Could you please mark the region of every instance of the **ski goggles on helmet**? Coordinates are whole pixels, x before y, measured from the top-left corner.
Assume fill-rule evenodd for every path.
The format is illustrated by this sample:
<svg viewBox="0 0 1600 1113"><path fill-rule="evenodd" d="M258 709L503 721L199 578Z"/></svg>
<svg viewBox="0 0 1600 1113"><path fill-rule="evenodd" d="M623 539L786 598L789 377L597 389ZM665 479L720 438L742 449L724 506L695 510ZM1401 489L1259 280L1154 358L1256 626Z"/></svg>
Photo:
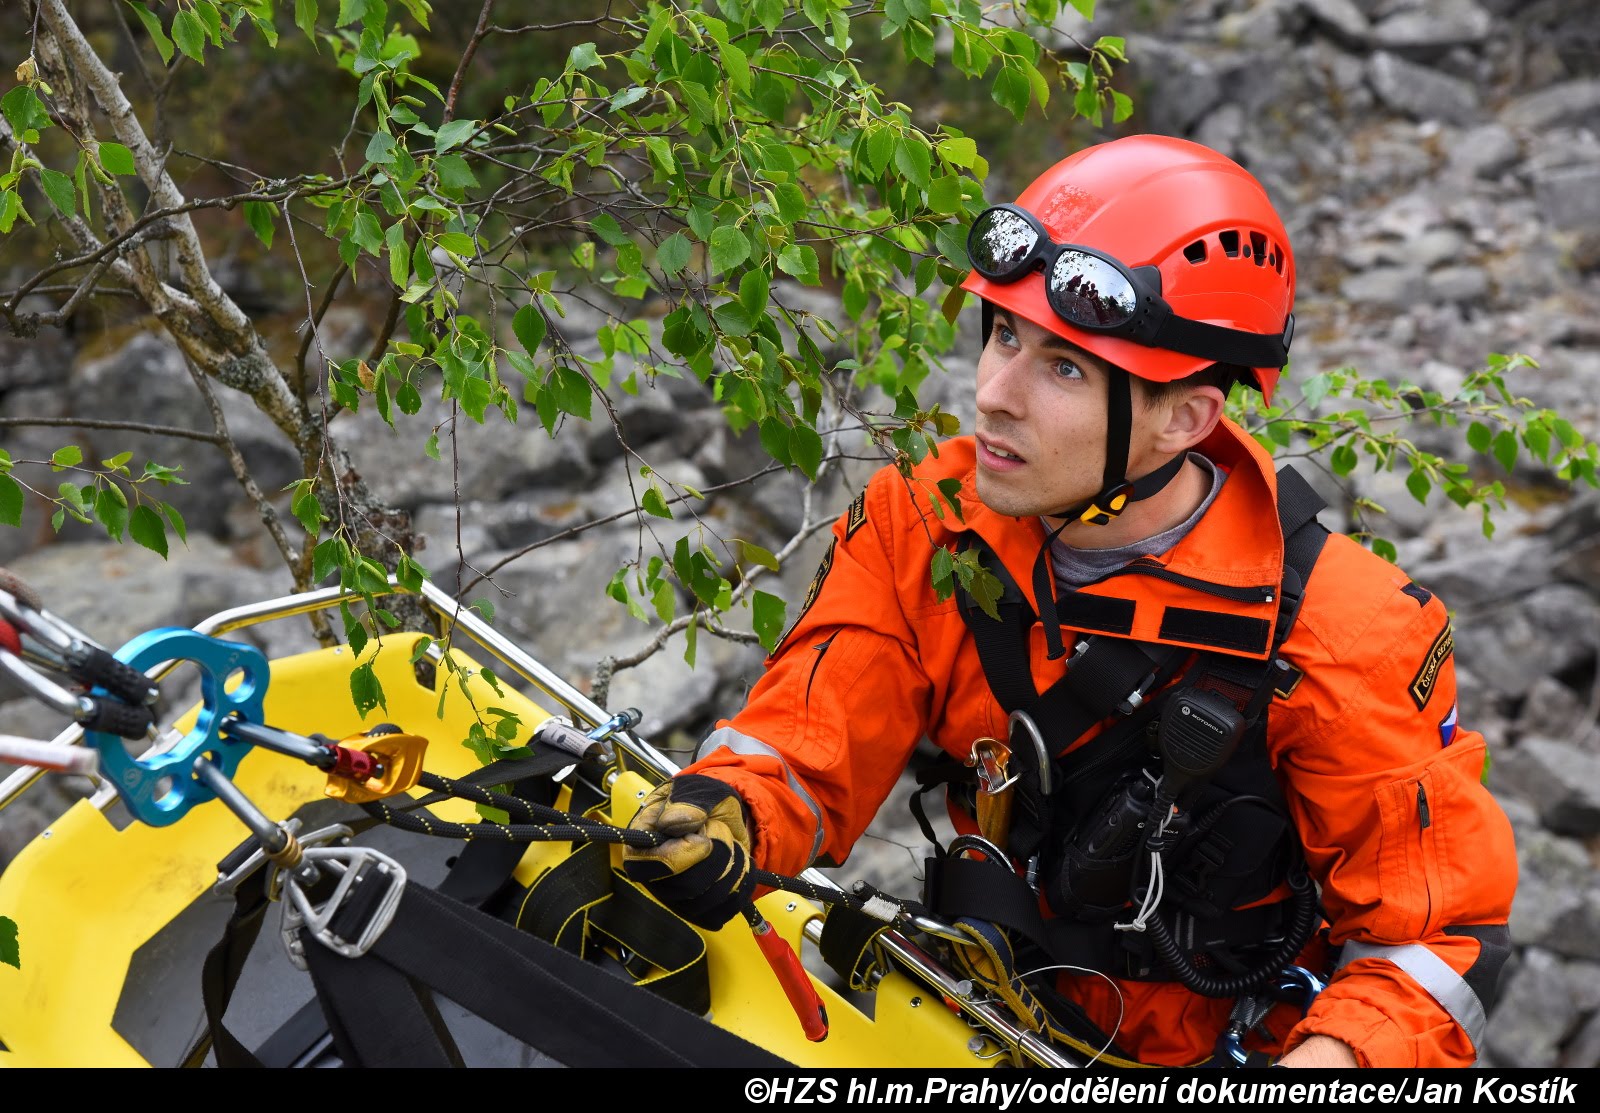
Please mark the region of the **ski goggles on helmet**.
<svg viewBox="0 0 1600 1113"><path fill-rule="evenodd" d="M1048 304L1065 323L1084 331L1125 338L1144 345L1242 367L1283 367L1287 362L1295 318L1288 315L1281 335L1267 335L1215 325L1178 316L1162 296L1160 270L1154 266L1129 268L1111 256L1082 245L1055 243L1035 216L1018 206L1006 204L988 208L973 222L967 244L970 262L979 275L996 284L1012 284L1042 269Z"/></svg>

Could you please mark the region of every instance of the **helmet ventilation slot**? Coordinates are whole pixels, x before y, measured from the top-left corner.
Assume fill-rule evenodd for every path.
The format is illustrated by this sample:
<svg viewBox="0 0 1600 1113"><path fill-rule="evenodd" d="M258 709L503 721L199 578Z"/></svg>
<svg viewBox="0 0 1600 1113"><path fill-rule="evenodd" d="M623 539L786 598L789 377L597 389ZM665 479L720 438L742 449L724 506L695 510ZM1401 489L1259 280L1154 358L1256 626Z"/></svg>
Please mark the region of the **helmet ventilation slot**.
<svg viewBox="0 0 1600 1113"><path fill-rule="evenodd" d="M1267 242L1265 236L1257 232L1251 232L1249 236L1251 243L1251 252L1256 266L1264 266L1267 261Z"/></svg>
<svg viewBox="0 0 1600 1113"><path fill-rule="evenodd" d="M1240 235L1238 231L1232 230L1218 232L1218 237L1224 252L1229 258L1237 258L1240 253Z"/></svg>

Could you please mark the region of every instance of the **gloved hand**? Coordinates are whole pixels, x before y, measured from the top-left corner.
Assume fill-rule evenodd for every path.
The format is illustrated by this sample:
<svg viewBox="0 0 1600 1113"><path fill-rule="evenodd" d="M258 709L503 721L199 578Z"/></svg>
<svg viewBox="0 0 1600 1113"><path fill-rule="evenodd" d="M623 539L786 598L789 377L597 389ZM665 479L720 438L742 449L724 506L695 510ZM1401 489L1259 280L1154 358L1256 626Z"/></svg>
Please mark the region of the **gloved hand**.
<svg viewBox="0 0 1600 1113"><path fill-rule="evenodd" d="M644 885L670 910L694 925L713 931L732 919L751 898L756 884L750 875L752 852L743 803L732 788L716 778L686 773L664 783L649 794L629 825L630 829L652 831L667 839L656 848L623 847L623 869L629 878Z"/></svg>

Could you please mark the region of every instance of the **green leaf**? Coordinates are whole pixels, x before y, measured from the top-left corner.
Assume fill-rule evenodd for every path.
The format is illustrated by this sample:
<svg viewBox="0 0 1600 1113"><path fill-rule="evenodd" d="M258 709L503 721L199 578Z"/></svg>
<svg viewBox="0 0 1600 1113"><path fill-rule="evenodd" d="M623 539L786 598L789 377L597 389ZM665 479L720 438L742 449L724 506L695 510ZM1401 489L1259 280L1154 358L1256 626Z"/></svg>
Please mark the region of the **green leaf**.
<svg viewBox="0 0 1600 1113"><path fill-rule="evenodd" d="M927 189L930 184L931 156L928 149L919 138L907 136L898 143L895 150L895 165L906 178L921 189Z"/></svg>
<svg viewBox="0 0 1600 1113"><path fill-rule="evenodd" d="M20 135L29 130L43 130L50 126L50 119L44 106L33 89L25 85L20 85L8 91L0 101L0 112L10 124L14 133Z"/></svg>
<svg viewBox="0 0 1600 1113"><path fill-rule="evenodd" d="M142 22L156 47L164 65L171 62L174 52L173 44L166 34L159 18L142 3L129 3ZM306 0L313 3L315 0Z"/></svg>
<svg viewBox="0 0 1600 1113"><path fill-rule="evenodd" d="M205 43L205 28L199 17L191 10L183 9L176 14L172 22L171 36L180 51L194 60L202 62Z"/></svg>
<svg viewBox="0 0 1600 1113"><path fill-rule="evenodd" d="M1504 470L1509 473L1513 471L1518 453L1518 442L1515 434L1508 430L1503 430L1493 438L1492 447L1493 454Z"/></svg>
<svg viewBox="0 0 1600 1113"><path fill-rule="evenodd" d="M48 168L43 168L39 171L41 187L52 204L65 216L71 217L75 211L75 190L70 176Z"/></svg>
<svg viewBox="0 0 1600 1113"><path fill-rule="evenodd" d="M775 649L785 624L786 604L783 599L756 589L752 596L752 626L764 650L770 654Z"/></svg>
<svg viewBox="0 0 1600 1113"><path fill-rule="evenodd" d="M814 480L822 459L824 448L820 435L811 427L797 423L791 430L791 455L795 464L799 466L807 477Z"/></svg>
<svg viewBox="0 0 1600 1113"><path fill-rule="evenodd" d="M0 474L0 524L20 527L24 501L24 493L19 483L9 475Z"/></svg>
<svg viewBox="0 0 1600 1113"><path fill-rule="evenodd" d="M1336 474L1342 476L1350 474L1357 467L1358 459L1355 450L1349 444L1340 444L1333 451L1330 458L1330 465Z"/></svg>
<svg viewBox="0 0 1600 1113"><path fill-rule="evenodd" d="M645 492L641 499L641 507L647 512L657 517L668 519L673 517L672 513L665 501L660 488L652 484Z"/></svg>
<svg viewBox="0 0 1600 1113"><path fill-rule="evenodd" d="M329 537L320 542L313 551L313 562L312 577L313 583L319 583L328 577L333 571L343 566L346 546L340 537Z"/></svg>
<svg viewBox="0 0 1600 1113"><path fill-rule="evenodd" d="M83 456L81 449L75 445L68 445L57 450L51 455L52 471L59 471L81 463Z"/></svg>
<svg viewBox="0 0 1600 1113"><path fill-rule="evenodd" d="M1093 20L1095 11L1096 0L1070 0L1071 5L1075 9L1087 20Z"/></svg>
<svg viewBox="0 0 1600 1113"><path fill-rule="evenodd" d="M384 244L382 228L376 216L372 212L364 210L355 217L351 231L351 239L359 247L375 257L381 255Z"/></svg>
<svg viewBox="0 0 1600 1113"><path fill-rule="evenodd" d="M317 13L317 0L295 0L295 24L314 43L316 42L315 25Z"/></svg>
<svg viewBox="0 0 1600 1113"><path fill-rule="evenodd" d="M738 297L741 304L752 322L757 322L767 308L770 284L768 275L758 268L752 268L743 275L740 281Z"/></svg>
<svg viewBox="0 0 1600 1113"><path fill-rule="evenodd" d="M291 510L309 535L314 535L320 527L321 511L310 482L302 481L295 484L295 493L291 502Z"/></svg>
<svg viewBox="0 0 1600 1113"><path fill-rule="evenodd" d="M435 135L435 148L438 153L442 154L463 143L480 127L476 120L467 119L465 120L454 120L442 126Z"/></svg>
<svg viewBox="0 0 1600 1113"><path fill-rule="evenodd" d="M358 666L351 672L350 687L353 703L358 712L363 716L376 707L381 707L387 710L385 697L382 686L373 669L373 663L369 661Z"/></svg>
<svg viewBox="0 0 1600 1113"><path fill-rule="evenodd" d="M107 530L108 536L115 540L120 541L128 524L129 516L126 498L114 482L97 490L94 497L94 506L95 516Z"/></svg>
<svg viewBox="0 0 1600 1113"><path fill-rule="evenodd" d="M616 219L609 214L602 212L595 216L590 223L593 230L604 242L613 247L618 247L631 242L629 238L621 229Z"/></svg>
<svg viewBox="0 0 1600 1113"><path fill-rule="evenodd" d="M106 172L116 175L132 175L136 173L135 163L131 150L122 144L113 142L99 143L98 155L101 166Z"/></svg>
<svg viewBox="0 0 1600 1113"><path fill-rule="evenodd" d="M821 285L817 252L810 245L790 244L783 249L777 260L779 269L807 285Z"/></svg>
<svg viewBox="0 0 1600 1113"><path fill-rule="evenodd" d="M744 262L749 257L749 242L743 233L736 227L726 225L716 228L710 238L710 255L709 262L712 271L716 273L724 272Z"/></svg>
<svg viewBox="0 0 1600 1113"><path fill-rule="evenodd" d="M780 567L777 557L767 549L748 541L740 541L743 558L751 563L759 565L775 572L780 571Z"/></svg>
<svg viewBox="0 0 1600 1113"><path fill-rule="evenodd" d="M459 153L440 156L434 163L435 172L442 188L453 193L477 186L481 184L465 159Z"/></svg>
<svg viewBox="0 0 1600 1113"><path fill-rule="evenodd" d="M20 969L20 951L17 924L8 917L0 916L0 964L8 965Z"/></svg>
<svg viewBox="0 0 1600 1113"><path fill-rule="evenodd" d="M187 532L185 520L179 511L171 504L162 502L161 508L181 542L186 544Z"/></svg>
<svg viewBox="0 0 1600 1113"><path fill-rule="evenodd" d="M1428 477L1422 469L1416 467L1408 475L1406 481L1406 487L1419 504L1425 504L1427 497L1431 490L1432 484Z"/></svg>
<svg viewBox="0 0 1600 1113"><path fill-rule="evenodd" d="M977 148L974 139L962 137L941 139L937 145L938 152L949 164L964 168L971 168L977 160Z"/></svg>
<svg viewBox="0 0 1600 1113"><path fill-rule="evenodd" d="M1113 90L1111 94L1113 102L1112 123L1122 123L1132 116L1134 107L1132 99L1127 95L1119 91Z"/></svg>
<svg viewBox="0 0 1600 1113"><path fill-rule="evenodd" d="M604 64L598 54L594 42L580 44L571 48L567 60L567 68L578 72Z"/></svg>
<svg viewBox="0 0 1600 1113"><path fill-rule="evenodd" d="M547 324L540 310L530 302L517 310L512 321L513 332L526 351L531 354L535 352L545 337L547 330Z"/></svg>
<svg viewBox="0 0 1600 1113"><path fill-rule="evenodd" d="M243 207L246 221L263 245L269 249L272 245L275 228L275 207L264 202L256 201L246 201Z"/></svg>
<svg viewBox="0 0 1600 1113"><path fill-rule="evenodd" d="M683 271L687 265L691 254L692 246L688 238L680 232L675 232L660 243L657 249L657 263L667 275L674 276Z"/></svg>
<svg viewBox="0 0 1600 1113"><path fill-rule="evenodd" d="M393 136L385 131L380 130L374 133L367 146L364 156L367 162L382 165L392 165L395 161L396 142Z"/></svg>
<svg viewBox="0 0 1600 1113"><path fill-rule="evenodd" d="M168 544L165 527L160 515L146 505L140 505L134 509L128 528L129 535L138 543L166 558L168 554Z"/></svg>
<svg viewBox="0 0 1600 1113"><path fill-rule="evenodd" d="M1026 115L1030 94L1030 83L1028 77L1013 66L1009 65L1000 70L995 79L992 90L992 97L997 104L1011 112L1018 122L1022 121Z"/></svg>
<svg viewBox="0 0 1600 1113"><path fill-rule="evenodd" d="M952 214L959 211L962 198L961 180L956 174L948 174L940 177L932 181L928 189L928 207L935 212L942 214Z"/></svg>

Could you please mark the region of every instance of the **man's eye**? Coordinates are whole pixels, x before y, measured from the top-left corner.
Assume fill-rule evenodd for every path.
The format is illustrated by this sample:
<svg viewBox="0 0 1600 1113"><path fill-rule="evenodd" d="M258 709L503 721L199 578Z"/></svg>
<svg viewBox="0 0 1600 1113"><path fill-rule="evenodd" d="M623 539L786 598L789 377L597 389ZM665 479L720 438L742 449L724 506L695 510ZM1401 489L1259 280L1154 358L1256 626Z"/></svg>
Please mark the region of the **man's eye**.
<svg viewBox="0 0 1600 1113"><path fill-rule="evenodd" d="M1016 340L1014 333L1005 325L1000 323L996 323L993 330L993 336L1002 346L1015 346Z"/></svg>
<svg viewBox="0 0 1600 1113"><path fill-rule="evenodd" d="M1074 361L1064 359L1057 361L1055 367L1057 374L1064 378L1083 378L1083 371Z"/></svg>

